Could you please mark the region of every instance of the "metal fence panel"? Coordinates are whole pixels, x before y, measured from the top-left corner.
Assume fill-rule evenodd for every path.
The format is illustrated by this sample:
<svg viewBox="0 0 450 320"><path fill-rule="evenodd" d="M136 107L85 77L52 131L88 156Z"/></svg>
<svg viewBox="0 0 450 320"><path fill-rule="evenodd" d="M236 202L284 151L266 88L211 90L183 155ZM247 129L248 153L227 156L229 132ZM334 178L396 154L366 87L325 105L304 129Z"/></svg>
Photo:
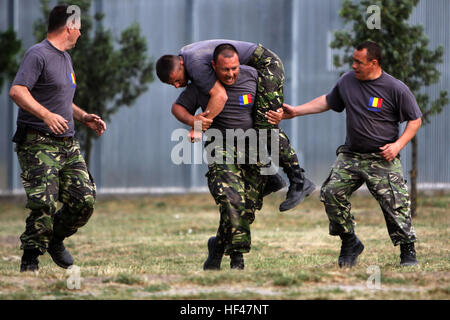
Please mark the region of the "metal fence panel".
<svg viewBox="0 0 450 320"><path fill-rule="evenodd" d="M124 29L136 21L147 39L149 56L155 60L165 53L177 53L182 46L191 42L211 38L228 38L260 43L276 52L284 62L286 72L285 101L294 105L306 102L330 90L338 78L339 73L332 65L332 51L328 46L334 30L343 28L343 24L337 13L341 2L333 0L214 0L128 0L94 0L91 10L105 13L104 25L117 39ZM171 105L181 91L159 82L155 74L155 80L132 107L120 109L112 118L105 135L95 141L91 163L91 169L101 192L182 192L188 190L206 190L206 165L175 165L171 159L171 151L178 141L170 141L174 129L187 127L178 123L170 113ZM309 177L318 185L325 179L335 158L335 149L345 141L345 115L331 112L285 121L282 124L299 156L301 164L306 170ZM450 110L448 108L419 130L419 182L422 186L447 188L450 184L450 131L448 127L450 120ZM440 83L425 90L434 98L440 90L450 88L450 37L448 28L444 27L450 14L450 2L443 0L421 1L411 18L411 23L424 24L432 49L441 44L445 49L444 63L438 67L442 74ZM20 172L10 139L15 126L17 107L10 102L7 93L9 86L5 85L0 96L0 194L21 192ZM33 23L40 15L39 2L34 0L9 0L0 2L0 31L11 25L15 26L25 50L34 44ZM410 169L410 146L401 152L406 174ZM197 158L203 147L197 144L191 148Z"/></svg>

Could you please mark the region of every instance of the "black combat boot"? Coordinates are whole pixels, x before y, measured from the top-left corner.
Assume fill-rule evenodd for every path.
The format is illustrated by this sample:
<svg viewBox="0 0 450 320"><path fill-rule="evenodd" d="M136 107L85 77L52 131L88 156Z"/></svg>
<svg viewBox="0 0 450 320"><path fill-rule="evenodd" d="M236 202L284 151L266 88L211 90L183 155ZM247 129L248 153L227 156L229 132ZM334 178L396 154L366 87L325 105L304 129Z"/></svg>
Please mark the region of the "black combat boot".
<svg viewBox="0 0 450 320"><path fill-rule="evenodd" d="M414 243L408 243L404 244L400 244L400 249L401 253L400 256L401 260L400 265L403 266L413 266L418 264L418 262L416 258L416 253Z"/></svg>
<svg viewBox="0 0 450 320"><path fill-rule="evenodd" d="M204 263L203 269L206 270L220 270L220 267L223 255L223 248L220 248L217 244L217 239L215 236L208 239L208 251L209 253L207 259Z"/></svg>
<svg viewBox="0 0 450 320"><path fill-rule="evenodd" d="M243 254L240 252L235 252L230 255L230 268L232 269L243 270L244 268L244 261Z"/></svg>
<svg viewBox="0 0 450 320"><path fill-rule="evenodd" d="M64 238L61 238L53 237L49 244L48 248L48 252L51 256L54 262L59 266L66 269L71 266L74 262L73 258L70 253L65 247L63 243Z"/></svg>
<svg viewBox="0 0 450 320"><path fill-rule="evenodd" d="M34 271L38 271L39 269L39 265L38 256L42 253L37 249L25 249L21 260L20 271L21 272Z"/></svg>
<svg viewBox="0 0 450 320"><path fill-rule="evenodd" d="M293 208L301 202L315 190L315 184L303 175L304 169L299 167L291 170L287 170L287 174L290 182L290 184L285 201L281 203L280 207L280 211L285 211Z"/></svg>
<svg viewBox="0 0 450 320"><path fill-rule="evenodd" d="M363 245L353 232L350 234L344 234L340 236L342 240L341 250L338 261L339 267L342 268L348 267L349 268L353 267L356 264L358 256L361 254L364 249Z"/></svg>
<svg viewBox="0 0 450 320"><path fill-rule="evenodd" d="M272 193L276 192L280 190L286 186L286 183L282 177L277 173L278 174L271 175L267 177L267 181L264 188L263 193L263 197L264 197Z"/></svg>

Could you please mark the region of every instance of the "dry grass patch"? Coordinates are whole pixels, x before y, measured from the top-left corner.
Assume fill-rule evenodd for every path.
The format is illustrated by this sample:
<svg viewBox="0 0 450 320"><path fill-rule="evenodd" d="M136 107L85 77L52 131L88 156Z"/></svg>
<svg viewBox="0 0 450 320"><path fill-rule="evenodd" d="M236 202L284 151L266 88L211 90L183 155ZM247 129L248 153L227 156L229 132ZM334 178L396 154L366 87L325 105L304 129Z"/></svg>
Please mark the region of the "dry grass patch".
<svg viewBox="0 0 450 320"><path fill-rule="evenodd" d="M217 207L209 194L145 197L106 198L98 200L92 220L75 235L65 241L81 271L81 286L79 290L70 290L67 286L68 273L54 264L48 255L41 257L39 274L22 274L18 272L21 254L19 236L23 231L26 212L22 203L0 201L0 299L449 299L450 262L449 231L450 196L421 197L419 203L419 215L414 221L419 240L417 247L419 267L399 267L399 249L391 244L381 211L375 200L367 196L353 196L352 205L357 222L357 233L366 247L356 267L350 270L340 270L336 264L341 244L339 238L328 236L328 220L316 192L297 208L284 213L278 212L278 207L285 195L281 193L267 197L263 209L258 213L252 228L252 251L245 256L245 271L229 270L229 258L224 256L221 272L203 272L202 267L207 255L206 240L215 234L219 218ZM378 266L381 273L381 287L375 291L367 286L370 266Z"/></svg>

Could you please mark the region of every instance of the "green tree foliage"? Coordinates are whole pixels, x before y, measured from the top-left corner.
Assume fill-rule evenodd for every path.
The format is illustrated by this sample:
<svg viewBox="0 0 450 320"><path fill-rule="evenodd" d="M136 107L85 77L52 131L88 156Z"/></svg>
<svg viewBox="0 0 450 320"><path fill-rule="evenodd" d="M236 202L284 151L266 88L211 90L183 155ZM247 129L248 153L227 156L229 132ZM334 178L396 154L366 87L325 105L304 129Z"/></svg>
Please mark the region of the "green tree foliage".
<svg viewBox="0 0 450 320"><path fill-rule="evenodd" d="M12 80L16 73L18 68L18 57L22 51L22 47L21 40L17 39L15 31L10 29L0 33L0 92L1 93L5 81Z"/></svg>
<svg viewBox="0 0 450 320"><path fill-rule="evenodd" d="M140 28L137 24L133 24L122 32L120 37L116 42L109 30L105 30L101 23L104 18L103 14L98 13L90 17L91 0L71 0L69 4L78 6L81 10L81 36L78 40L75 48L70 51L77 80L77 89L74 99L74 103L89 113L99 114L107 123L111 120L111 116L123 106L132 106L141 94L147 91L149 83L154 80L153 76L154 64L147 56L147 46L146 39L141 35ZM81 146L85 153L86 162L89 163L93 139L97 137L94 132L84 126L77 123L76 130ZM49 0L41 0L43 17L34 23L36 41L41 41L46 37L47 19L50 12Z"/></svg>
<svg viewBox="0 0 450 320"><path fill-rule="evenodd" d="M438 82L441 75L435 66L443 62L443 47L439 46L434 50L427 49L430 41L424 33L423 25L412 25L407 21L420 0L384 0L380 1L364 0L355 3L350 0L344 0L339 14L351 27L347 30L335 31L333 40L329 47L344 50L344 56L334 55L334 63L337 68L347 64L352 65L352 54L355 47L365 40L371 40L380 44L383 49L383 59L382 66L383 70L405 83L413 93L423 114L423 124L429 123L433 115L440 113L448 103L447 91L441 91L439 95L435 100L430 102L429 96L422 89ZM417 137L411 141L412 149L411 191L412 215L416 216L417 176ZM380 10L381 25L379 29L375 28L370 29L367 24L368 19L372 16L371 12L367 13L367 9L372 5L377 5Z"/></svg>

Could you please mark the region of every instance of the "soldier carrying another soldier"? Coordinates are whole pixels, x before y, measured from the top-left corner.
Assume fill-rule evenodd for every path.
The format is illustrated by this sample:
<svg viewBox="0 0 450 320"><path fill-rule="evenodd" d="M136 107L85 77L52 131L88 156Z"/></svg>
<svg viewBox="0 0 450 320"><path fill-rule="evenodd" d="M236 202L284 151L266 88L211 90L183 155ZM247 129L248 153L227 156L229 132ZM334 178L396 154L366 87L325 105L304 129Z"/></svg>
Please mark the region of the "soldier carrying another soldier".
<svg viewBox="0 0 450 320"><path fill-rule="evenodd" d="M247 66L240 66L237 50L230 44L221 44L214 51L212 65L219 81L223 83L228 96L224 109L214 120L204 120L212 122L211 129L206 132L207 137L213 129L220 132L224 139L220 142L208 140L205 144L205 148L212 149L212 158L208 159L208 169L207 176L209 189L220 209L220 219L219 226L216 236L209 239L208 244L209 255L204 264L204 270L219 269L224 254L230 256L230 268L235 269L244 269L243 253L249 253L251 246L251 239L250 226L255 218L255 211L261 209L263 196L271 191L264 190L267 177L260 174L260 164L250 162L251 153L256 154L255 146L246 141L247 133L253 129L252 113L254 106L254 99L257 89L257 73L254 68ZM199 89L194 83L190 83L172 106L172 112L179 121L191 126L195 120L195 111L200 107L205 111L210 97ZM225 130L242 130L245 134L233 136L229 140ZM282 113L276 113L273 123L279 123ZM245 153L245 163L238 161L241 152ZM239 149L240 142L247 143L244 151ZM254 134L256 139L256 130Z"/></svg>
<svg viewBox="0 0 450 320"><path fill-rule="evenodd" d="M214 50L218 45L226 43L233 45L238 52L240 64L250 66L256 69L258 73L257 86L257 93L254 104L254 127L268 133L269 137L267 147L270 154L277 153L280 159L275 159L286 174L290 183L286 198L280 205L280 211L285 211L294 208L315 190L315 184L304 176L304 169L300 167L297 155L284 131L275 124L269 122L266 115L269 110L277 111L281 109L284 98L283 88L285 76L282 62L276 54L260 45L254 43L241 41L219 39L196 42L183 47L177 55L165 55L159 58L156 65L157 74L160 80L177 88L186 86L189 80L195 84L202 93L210 96L206 109L209 113L204 116L209 119L214 119L222 110L228 98L223 84L217 80L216 76L210 65ZM276 191L283 187L279 182L279 177L275 175L269 175L267 185ZM276 139L280 150L271 150L271 139ZM202 129L206 131L209 122L205 122ZM273 133L271 129L276 129Z"/></svg>

